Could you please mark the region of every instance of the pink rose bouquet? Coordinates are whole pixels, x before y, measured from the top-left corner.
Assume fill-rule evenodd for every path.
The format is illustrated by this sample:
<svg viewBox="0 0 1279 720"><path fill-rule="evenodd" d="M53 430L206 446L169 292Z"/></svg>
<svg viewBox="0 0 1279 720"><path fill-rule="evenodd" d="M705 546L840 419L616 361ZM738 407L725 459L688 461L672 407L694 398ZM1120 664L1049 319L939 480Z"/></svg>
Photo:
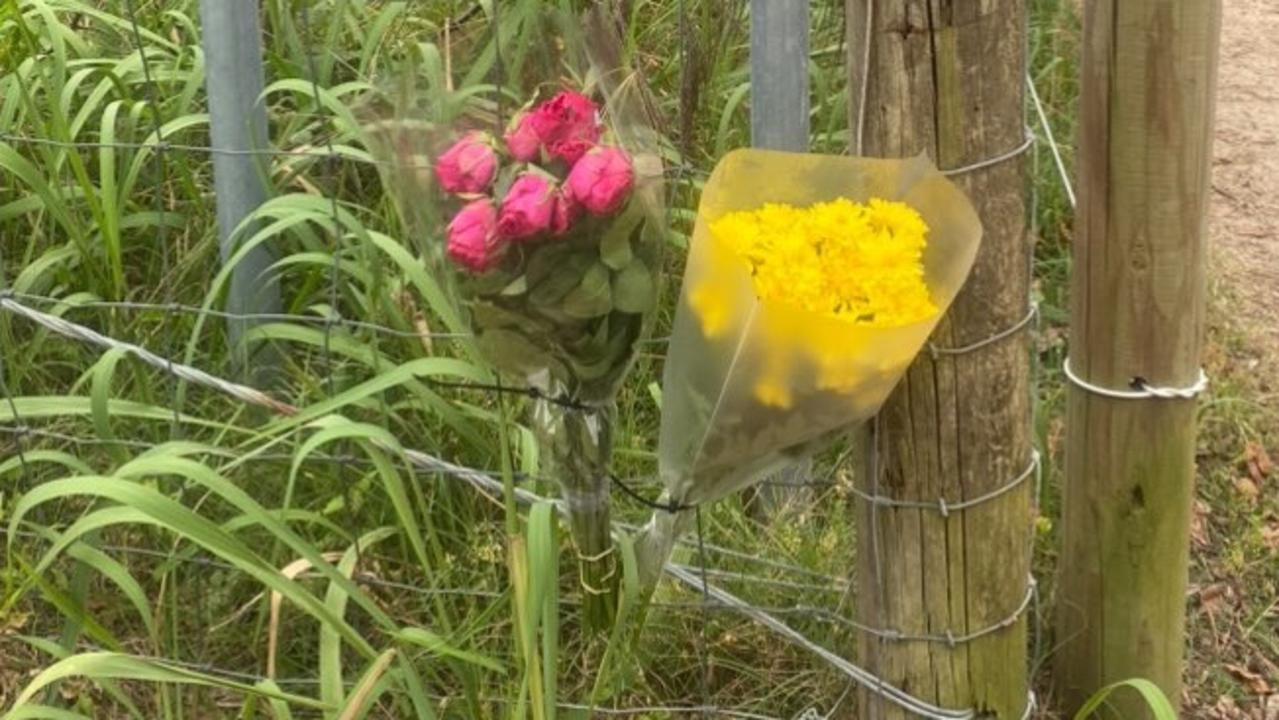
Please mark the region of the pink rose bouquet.
<svg viewBox="0 0 1279 720"><path fill-rule="evenodd" d="M583 584L590 589L587 614L601 618L609 613L609 596L619 575L609 525L609 482L616 393L634 358L657 300L657 279L665 244L661 163L652 131L633 120L637 113L625 112L626 73L595 72L594 88L543 87L525 107L509 115L500 129L431 132L425 155L429 172L421 171L423 154L389 144L390 163L402 173L392 183L411 188L397 197L403 214L421 230L423 249L442 286L450 288L474 335L477 352L518 386L535 389L530 423L540 442L540 474L560 480L580 558ZM461 122L480 127L482 120Z"/></svg>

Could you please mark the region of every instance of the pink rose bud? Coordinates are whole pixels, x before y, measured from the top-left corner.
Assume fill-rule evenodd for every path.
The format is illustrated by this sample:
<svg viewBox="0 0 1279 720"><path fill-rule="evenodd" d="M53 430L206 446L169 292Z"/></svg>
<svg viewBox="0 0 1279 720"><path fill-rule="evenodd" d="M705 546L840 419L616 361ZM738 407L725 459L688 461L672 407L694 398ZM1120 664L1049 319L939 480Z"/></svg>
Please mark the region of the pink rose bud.
<svg viewBox="0 0 1279 720"><path fill-rule="evenodd" d="M485 133L471 132L461 138L438 158L435 165L435 172L441 186L446 192L456 194L484 192L492 183L497 171L497 156L493 149L491 140Z"/></svg>
<svg viewBox="0 0 1279 720"><path fill-rule="evenodd" d="M608 215L617 211L628 198L634 184L634 172L631 158L620 148L609 146L600 146L587 153L574 165L565 182L569 193L589 212L595 215Z"/></svg>
<svg viewBox="0 0 1279 720"><path fill-rule="evenodd" d="M598 107L586 96L565 90L540 106L534 112L536 129L549 154L553 157L561 158L571 165L598 143L600 138L599 113Z"/></svg>
<svg viewBox="0 0 1279 720"><path fill-rule="evenodd" d="M447 227L447 255L460 265L474 272L483 272L491 268L501 256L502 245L496 234L497 212L491 200L483 197L466 205L457 213Z"/></svg>
<svg viewBox="0 0 1279 720"><path fill-rule="evenodd" d="M516 117L505 135L505 141L508 151L515 160L522 162L529 162L535 160L538 156L542 145L542 141L537 129L535 115L530 113L521 113Z"/></svg>
<svg viewBox="0 0 1279 720"><path fill-rule="evenodd" d="M499 236L504 239L514 239L527 238L541 233L550 229L554 211L556 190L542 174L524 173L517 177L504 198L498 215L497 226Z"/></svg>
<svg viewBox="0 0 1279 720"><path fill-rule="evenodd" d="M565 235L580 218L583 212L582 207L565 188L561 188L555 195L555 203L552 216L551 230L553 235L558 236Z"/></svg>

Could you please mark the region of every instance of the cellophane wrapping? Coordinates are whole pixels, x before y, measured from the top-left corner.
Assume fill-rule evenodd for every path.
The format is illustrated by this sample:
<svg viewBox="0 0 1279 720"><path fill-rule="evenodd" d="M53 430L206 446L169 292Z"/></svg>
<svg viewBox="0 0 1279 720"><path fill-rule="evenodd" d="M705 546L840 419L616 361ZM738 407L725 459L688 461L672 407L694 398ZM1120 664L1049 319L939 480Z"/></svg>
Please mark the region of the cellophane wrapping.
<svg viewBox="0 0 1279 720"><path fill-rule="evenodd" d="M718 500L826 445L830 438L877 413L927 339L969 275L982 234L980 222L968 199L926 159L888 160L750 150L733 151L719 162L702 195L665 366L658 469L665 488L664 502L679 512L656 511L646 530L640 547L641 571L653 583L679 535L686 531L694 506ZM862 326L778 303L758 300L747 263L709 231L712 223L726 214L778 202L803 207L841 198L863 203L873 198L904 202L919 212L930 230L923 258L925 281L938 311L923 321L899 327ZM761 382L769 386L768 394L761 397Z"/></svg>
<svg viewBox="0 0 1279 720"><path fill-rule="evenodd" d="M556 479L568 509L585 591L593 598L609 595L618 575L610 532L609 485L616 394L635 357L656 305L665 239L663 169L658 138L647 119L648 97L639 76L624 64L615 29L607 15L597 11L582 17L532 6L505 20L503 63L495 62L493 39L483 32L469 38L459 30L447 60L428 53L426 66L400 89L395 121L377 124L372 144L408 229L416 235L424 263L457 316L441 318L450 328L475 335L468 349L501 373L507 386L535 390L529 422L539 440L540 476ZM485 77L492 86L454 87L480 63L494 63ZM446 79L439 74L450 65L455 71ZM534 44L517 42L528 37L541 38Z"/></svg>

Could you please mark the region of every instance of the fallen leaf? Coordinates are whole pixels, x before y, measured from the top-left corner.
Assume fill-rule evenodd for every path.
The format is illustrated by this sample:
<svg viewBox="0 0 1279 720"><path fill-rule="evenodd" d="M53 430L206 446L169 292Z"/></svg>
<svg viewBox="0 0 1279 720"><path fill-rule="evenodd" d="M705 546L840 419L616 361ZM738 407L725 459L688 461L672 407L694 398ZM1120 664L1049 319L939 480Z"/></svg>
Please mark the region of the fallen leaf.
<svg viewBox="0 0 1279 720"><path fill-rule="evenodd" d="M1199 605L1202 610L1210 614L1215 613L1228 598L1232 593L1229 585L1225 583L1217 583L1201 589L1198 594Z"/></svg>
<svg viewBox="0 0 1279 720"><path fill-rule="evenodd" d="M1210 544L1207 530L1208 526L1207 518L1211 513L1211 507L1201 500L1196 499L1193 508L1193 512L1191 524L1191 538L1194 545L1201 548L1206 547Z"/></svg>
<svg viewBox="0 0 1279 720"><path fill-rule="evenodd" d="M1261 529L1261 536L1263 542L1269 549L1279 551L1279 522L1272 522Z"/></svg>
<svg viewBox="0 0 1279 720"><path fill-rule="evenodd" d="M0 636L13 635L18 634L26 628L31 616L30 612L25 612L11 611L9 614L0 619Z"/></svg>
<svg viewBox="0 0 1279 720"><path fill-rule="evenodd" d="M1212 709L1214 720L1239 720L1245 717L1232 697L1225 695L1221 695Z"/></svg>
<svg viewBox="0 0 1279 720"><path fill-rule="evenodd" d="M1279 694L1273 694L1264 699L1263 706L1263 711L1262 716L1263 720L1279 720Z"/></svg>
<svg viewBox="0 0 1279 720"><path fill-rule="evenodd" d="M1248 470L1250 475L1254 481L1260 484L1272 474L1274 468L1273 463L1264 446L1255 442L1249 442L1245 449L1245 457Z"/></svg>
<svg viewBox="0 0 1279 720"><path fill-rule="evenodd" d="M1256 481L1247 477L1240 477L1235 480L1235 488L1239 495L1251 503L1255 503L1260 496L1261 492Z"/></svg>
<svg viewBox="0 0 1279 720"><path fill-rule="evenodd" d="M1252 694L1259 695L1267 695L1272 694L1273 690L1266 678L1262 675L1251 670L1244 666L1236 664L1225 664L1226 670L1244 685Z"/></svg>
<svg viewBox="0 0 1279 720"><path fill-rule="evenodd" d="M427 356L433 355L432 331L426 317L425 313L419 311L414 314L414 327L417 332L424 350Z"/></svg>

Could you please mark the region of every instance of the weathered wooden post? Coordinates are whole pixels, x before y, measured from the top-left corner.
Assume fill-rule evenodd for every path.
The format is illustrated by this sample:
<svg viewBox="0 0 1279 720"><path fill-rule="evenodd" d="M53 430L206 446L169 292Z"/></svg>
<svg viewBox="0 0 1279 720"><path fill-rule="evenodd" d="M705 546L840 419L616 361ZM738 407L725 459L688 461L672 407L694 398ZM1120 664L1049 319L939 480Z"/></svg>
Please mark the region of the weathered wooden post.
<svg viewBox="0 0 1279 720"><path fill-rule="evenodd" d="M1222 5L1220 0L1093 0L1086 3L1079 175L1080 205L1074 264L1070 371L1075 379L1069 398L1062 564L1057 606L1057 685L1069 711L1106 683L1142 676L1157 683L1175 703L1180 700L1190 520L1195 471L1196 395L1204 383L1199 369L1205 298L1205 260L1216 81ZM1141 705L1120 698L1113 717L1135 720L1148 716Z"/></svg>
<svg viewBox="0 0 1279 720"><path fill-rule="evenodd" d="M935 352L921 355L878 417L871 471L858 478L858 620L879 630L860 634L861 662L885 681L938 706L975 709L984 717L1020 720L1028 703L1027 621L1033 485L1036 462L1030 431L1030 359L1027 328L1031 245L1027 233L1024 100L1027 7L1024 0L989 0L980 3L937 0L847 0L853 127L863 126L863 154L901 157L926 152L969 194L984 223L985 236L971 279L934 335ZM864 691L859 718L905 718L910 716ZM864 77L866 105L860 107Z"/></svg>
<svg viewBox="0 0 1279 720"><path fill-rule="evenodd" d="M267 170L261 156L252 154L268 147L266 110L260 99L264 84L259 0L201 0L199 4L201 21L213 156L216 211L222 263L228 262L237 249L236 244L252 234L232 235L236 228L267 199ZM238 316L280 312L279 285L266 274L274 259L267 248L259 246L235 266L228 291L225 310ZM251 322L233 318L228 323L228 339L241 369L248 368L248 360L240 341ZM254 366L260 370L263 358L256 356Z"/></svg>
<svg viewBox="0 0 1279 720"><path fill-rule="evenodd" d="M810 0L751 0L751 114L752 146L762 148L806 153L810 148L809 41ZM752 506L764 515L776 509L789 498L795 497L812 477L811 459L805 459L775 474L749 493Z"/></svg>

